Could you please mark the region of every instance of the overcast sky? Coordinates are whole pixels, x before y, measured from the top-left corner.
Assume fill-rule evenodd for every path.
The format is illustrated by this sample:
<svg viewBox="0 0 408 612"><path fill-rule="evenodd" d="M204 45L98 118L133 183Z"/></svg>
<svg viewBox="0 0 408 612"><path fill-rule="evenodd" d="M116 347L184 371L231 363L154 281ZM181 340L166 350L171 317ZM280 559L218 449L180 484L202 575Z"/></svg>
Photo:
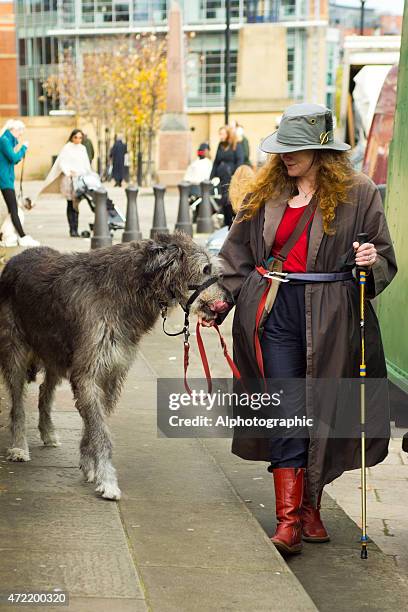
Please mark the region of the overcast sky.
<svg viewBox="0 0 408 612"><path fill-rule="evenodd" d="M404 4L404 0L366 0L365 4L366 8L374 8L379 10L397 14L403 14ZM340 4L360 7L361 5L360 0L337 0L337 3Z"/></svg>

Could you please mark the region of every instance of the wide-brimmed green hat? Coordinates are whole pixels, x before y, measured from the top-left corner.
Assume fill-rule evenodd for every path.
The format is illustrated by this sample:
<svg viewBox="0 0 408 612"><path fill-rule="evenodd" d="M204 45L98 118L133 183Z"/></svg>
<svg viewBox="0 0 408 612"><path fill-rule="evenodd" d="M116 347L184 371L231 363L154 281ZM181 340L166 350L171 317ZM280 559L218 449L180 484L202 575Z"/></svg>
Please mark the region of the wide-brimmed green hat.
<svg viewBox="0 0 408 612"><path fill-rule="evenodd" d="M334 139L333 120L332 110L317 104L305 104L296 104L287 108L282 117L278 130L269 135L261 142L260 149L267 153L288 153L301 150L312 149L346 151L351 148L349 144Z"/></svg>

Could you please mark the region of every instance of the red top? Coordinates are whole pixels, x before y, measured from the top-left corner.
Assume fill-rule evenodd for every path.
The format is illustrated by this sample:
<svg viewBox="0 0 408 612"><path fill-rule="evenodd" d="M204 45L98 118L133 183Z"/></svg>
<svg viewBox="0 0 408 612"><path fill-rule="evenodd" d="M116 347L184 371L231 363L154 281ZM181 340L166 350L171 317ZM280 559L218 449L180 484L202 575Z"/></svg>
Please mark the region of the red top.
<svg viewBox="0 0 408 612"><path fill-rule="evenodd" d="M272 255L277 255L289 239L305 209L305 206L294 208L287 205L286 209L276 232L275 240L272 249ZM308 240L307 234L309 225L312 219L310 219L302 234L289 253L287 259L283 265L283 271L292 272L306 272Z"/></svg>

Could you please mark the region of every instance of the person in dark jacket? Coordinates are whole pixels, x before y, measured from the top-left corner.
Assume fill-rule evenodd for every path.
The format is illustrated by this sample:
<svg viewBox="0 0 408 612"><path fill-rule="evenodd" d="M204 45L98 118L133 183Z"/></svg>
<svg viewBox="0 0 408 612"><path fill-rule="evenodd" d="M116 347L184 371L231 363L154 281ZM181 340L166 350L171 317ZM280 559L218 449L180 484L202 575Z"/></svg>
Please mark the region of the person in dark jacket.
<svg viewBox="0 0 408 612"><path fill-rule="evenodd" d="M125 176L125 156L127 152L127 145L123 141L123 136L119 134L110 152L110 158L112 161L112 175L115 181L115 186L121 187L123 181Z"/></svg>
<svg viewBox="0 0 408 612"><path fill-rule="evenodd" d="M278 129L263 140L261 149L272 156L256 174L219 254L224 286L232 293L236 304L233 325L234 359L246 386L255 381L262 390L266 381L280 380L287 391L279 408L268 406L271 416L297 417L305 415L313 421L312 428L291 427L284 436L277 431L275 435L257 436L251 431L234 434L232 452L246 460L269 462L275 485L277 528L271 541L284 553L301 552L302 539L316 543L328 542L329 536L319 513L322 488L346 471L361 468L360 391L360 305L359 284L352 272L355 265L366 268L365 295L365 380L367 387L366 464L369 468L383 461L387 455L390 432L389 404L386 383L387 372L379 324L371 302L391 282L397 271L395 256L378 187L368 177L353 170L348 155L349 145L334 138L332 111L317 104L295 104L286 109ZM355 401L343 390L355 378ZM369 237L361 245L356 239L361 232ZM270 274L280 269L287 278Z"/></svg>
<svg viewBox="0 0 408 612"><path fill-rule="evenodd" d="M91 165L95 154L93 144L91 140L87 135L88 134L83 133L83 136L82 143L85 147L87 151L88 157Z"/></svg>
<svg viewBox="0 0 408 612"><path fill-rule="evenodd" d="M223 210L225 225L231 226L233 219L233 210L228 195L229 184L236 169L244 163L244 153L241 144L237 143L234 131L228 126L223 126L219 131L220 140L213 166L210 178L218 177L220 180L220 189L221 197L220 204Z"/></svg>
<svg viewBox="0 0 408 612"><path fill-rule="evenodd" d="M21 223L18 212L18 204L14 186L15 178L14 166L20 162L25 156L28 146L28 142L24 143L16 153L15 149L25 128L24 122L12 119L7 121L2 131L0 138L0 189L4 198L12 223L18 235L17 241L20 246L37 246L41 244L30 236L26 235Z"/></svg>

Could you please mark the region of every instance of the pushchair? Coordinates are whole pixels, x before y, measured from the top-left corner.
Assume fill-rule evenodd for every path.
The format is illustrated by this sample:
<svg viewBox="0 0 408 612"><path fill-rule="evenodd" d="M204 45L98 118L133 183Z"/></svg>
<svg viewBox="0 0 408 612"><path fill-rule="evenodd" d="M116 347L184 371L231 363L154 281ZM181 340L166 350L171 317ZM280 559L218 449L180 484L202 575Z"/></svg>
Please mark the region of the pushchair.
<svg viewBox="0 0 408 612"><path fill-rule="evenodd" d="M74 177L73 180L73 187L76 199L79 201L85 199L93 213L95 213L95 204L93 198L94 191L101 190L106 191L98 174L94 173L91 173L86 175ZM122 230L125 228L125 224L126 218L119 208L115 206L112 200L107 195L107 207L109 218L109 231ZM94 224L90 222L90 230L93 231Z"/></svg>

